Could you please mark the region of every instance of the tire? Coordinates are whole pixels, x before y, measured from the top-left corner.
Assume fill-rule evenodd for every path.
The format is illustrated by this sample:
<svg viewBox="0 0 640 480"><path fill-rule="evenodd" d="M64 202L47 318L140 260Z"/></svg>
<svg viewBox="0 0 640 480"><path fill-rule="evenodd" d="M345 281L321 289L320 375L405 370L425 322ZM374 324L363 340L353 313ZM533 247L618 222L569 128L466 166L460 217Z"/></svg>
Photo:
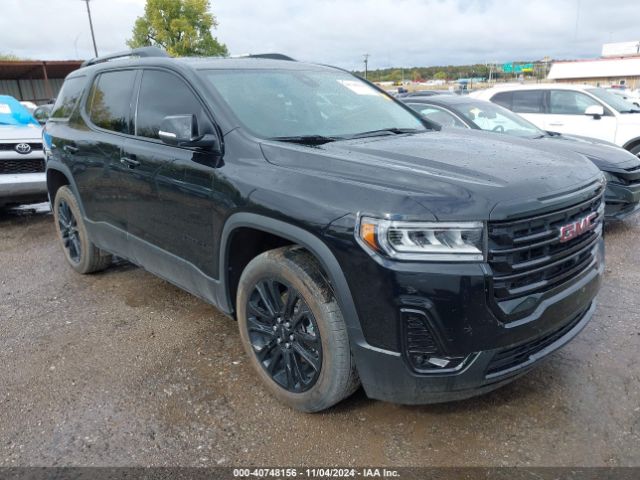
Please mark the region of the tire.
<svg viewBox="0 0 640 480"><path fill-rule="evenodd" d="M103 270L111 264L112 259L111 255L99 249L90 241L77 200L68 186L61 186L56 193L53 205L53 210L57 234L69 265L79 273L86 274Z"/></svg>
<svg viewBox="0 0 640 480"><path fill-rule="evenodd" d="M283 403L294 409L305 412L317 412L330 407L352 394L359 387L359 380L350 347L346 326L337 302L316 261L309 253L299 247L284 247L263 253L252 260L243 271L239 283L236 304L241 340L255 370L268 390ZM268 310L265 295L271 297L270 303L279 313L272 315ZM262 360L258 358L258 354L267 356ZM269 373L268 368L273 369L277 374Z"/></svg>
<svg viewBox="0 0 640 480"><path fill-rule="evenodd" d="M640 157L640 143L638 146L637 144L634 148L630 149L630 152L635 155L639 157Z"/></svg>

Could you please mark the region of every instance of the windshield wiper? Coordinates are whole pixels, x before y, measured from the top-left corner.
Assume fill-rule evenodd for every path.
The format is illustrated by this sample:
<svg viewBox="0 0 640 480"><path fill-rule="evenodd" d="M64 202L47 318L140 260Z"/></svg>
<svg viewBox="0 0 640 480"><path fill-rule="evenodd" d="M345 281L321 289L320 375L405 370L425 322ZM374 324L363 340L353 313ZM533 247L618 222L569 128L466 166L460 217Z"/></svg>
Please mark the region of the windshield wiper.
<svg viewBox="0 0 640 480"><path fill-rule="evenodd" d="M618 112L623 114L628 113L640 113L640 109L628 109L630 110L624 110Z"/></svg>
<svg viewBox="0 0 640 480"><path fill-rule="evenodd" d="M305 145L320 145L331 142L344 139L340 137L325 136L321 135L301 135L299 136L289 136L271 137L270 140L280 141L284 142L297 143Z"/></svg>
<svg viewBox="0 0 640 480"><path fill-rule="evenodd" d="M348 136L349 139L362 138L378 136L385 135L392 135L423 132L423 130L412 128L402 128L392 127L390 128L386 128L363 132Z"/></svg>

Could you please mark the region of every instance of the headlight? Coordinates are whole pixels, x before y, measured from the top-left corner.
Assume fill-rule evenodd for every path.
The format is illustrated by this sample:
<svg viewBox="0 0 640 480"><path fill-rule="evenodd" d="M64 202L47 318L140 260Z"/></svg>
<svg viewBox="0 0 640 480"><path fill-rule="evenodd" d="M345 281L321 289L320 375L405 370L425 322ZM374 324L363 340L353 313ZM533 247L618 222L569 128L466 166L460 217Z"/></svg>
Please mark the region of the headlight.
<svg viewBox="0 0 640 480"><path fill-rule="evenodd" d="M385 254L391 258L399 260L438 261L484 261L484 246L483 223L479 222L464 222L460 223L438 222L412 222L396 221L366 217L361 217L356 233L356 239L366 250Z"/></svg>

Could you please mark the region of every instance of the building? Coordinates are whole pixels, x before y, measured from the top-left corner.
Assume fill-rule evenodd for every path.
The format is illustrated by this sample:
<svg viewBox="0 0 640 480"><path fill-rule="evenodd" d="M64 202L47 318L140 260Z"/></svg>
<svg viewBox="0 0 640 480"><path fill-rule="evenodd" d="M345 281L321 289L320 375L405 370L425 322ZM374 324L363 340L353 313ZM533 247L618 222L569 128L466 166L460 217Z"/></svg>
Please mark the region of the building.
<svg viewBox="0 0 640 480"><path fill-rule="evenodd" d="M625 42L603 44L602 57L598 59L554 62L548 75L548 79L561 82L584 83L605 87L613 85L623 85L631 89L640 88L640 41Z"/></svg>
<svg viewBox="0 0 640 480"><path fill-rule="evenodd" d="M40 104L46 103L51 99L56 97L66 76L73 71L79 68L82 60L53 61L29 60L25 61L12 61L0 60L0 94L10 95L19 100L30 101Z"/></svg>

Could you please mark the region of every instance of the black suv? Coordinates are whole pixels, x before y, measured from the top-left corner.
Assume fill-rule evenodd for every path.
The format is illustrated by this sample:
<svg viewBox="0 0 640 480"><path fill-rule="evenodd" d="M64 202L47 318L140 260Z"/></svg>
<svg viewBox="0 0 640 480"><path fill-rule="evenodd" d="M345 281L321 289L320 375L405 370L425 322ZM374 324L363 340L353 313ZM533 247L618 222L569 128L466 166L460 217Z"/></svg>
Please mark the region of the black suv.
<svg viewBox="0 0 640 480"><path fill-rule="evenodd" d="M442 131L378 88L340 69L277 58L171 59L157 49L128 52L130 58L102 57L68 76L44 131L48 187L56 224L67 260L81 274L107 268L113 254L126 259L200 297L238 320L241 339L256 371L270 391L286 404L304 411L319 411L341 401L361 384L369 397L410 404L461 399L494 389L528 371L536 362L572 339L591 318L603 271L602 231L604 178L594 165L577 154L542 152L533 143L478 131Z"/></svg>

